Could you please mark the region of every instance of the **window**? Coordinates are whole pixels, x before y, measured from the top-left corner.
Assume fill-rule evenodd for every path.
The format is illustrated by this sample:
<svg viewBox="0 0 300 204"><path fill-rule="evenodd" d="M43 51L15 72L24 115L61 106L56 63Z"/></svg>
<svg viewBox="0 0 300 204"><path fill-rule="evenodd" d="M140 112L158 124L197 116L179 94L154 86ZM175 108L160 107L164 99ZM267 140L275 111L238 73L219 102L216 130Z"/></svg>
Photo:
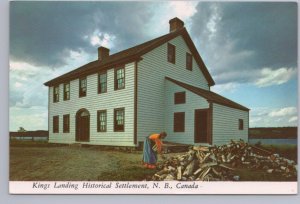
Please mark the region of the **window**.
<svg viewBox="0 0 300 204"><path fill-rule="evenodd" d="M70 83L65 83L64 86L64 100L69 100L70 98Z"/></svg>
<svg viewBox="0 0 300 204"><path fill-rule="evenodd" d="M105 72L101 73L98 75L98 91L99 95L101 93L105 93L107 90L107 73Z"/></svg>
<svg viewBox="0 0 300 204"><path fill-rule="evenodd" d="M174 113L174 129L173 127L174 132L184 132L185 130L185 113L183 112L176 112L178 113Z"/></svg>
<svg viewBox="0 0 300 204"><path fill-rule="evenodd" d="M192 61L193 63L192 59L192 55L190 53L186 53L186 69L190 70L191 72L192 70Z"/></svg>
<svg viewBox="0 0 300 204"><path fill-rule="evenodd" d="M185 102L186 96L185 92L178 92L174 94L174 104L184 104Z"/></svg>
<svg viewBox="0 0 300 204"><path fill-rule="evenodd" d="M244 128L244 126L243 119L239 119L239 130L243 130Z"/></svg>
<svg viewBox="0 0 300 204"><path fill-rule="evenodd" d="M121 68L116 68L115 71L115 90L117 90L125 88L125 71L124 67L119 67Z"/></svg>
<svg viewBox="0 0 300 204"><path fill-rule="evenodd" d="M83 97L86 96L87 87L87 83L86 76L85 78L81 78L79 81L79 97Z"/></svg>
<svg viewBox="0 0 300 204"><path fill-rule="evenodd" d="M68 113L67 115L63 115L63 133L69 133L70 131L70 116Z"/></svg>
<svg viewBox="0 0 300 204"><path fill-rule="evenodd" d="M170 62L174 64L175 64L175 46L169 43L168 44L168 51L166 52L168 52L167 56L168 54L167 58L168 56L168 62Z"/></svg>
<svg viewBox="0 0 300 204"><path fill-rule="evenodd" d="M53 116L53 133L58 133L59 131L59 116Z"/></svg>
<svg viewBox="0 0 300 204"><path fill-rule="evenodd" d="M53 95L53 102L59 102L59 86L55 86L54 88Z"/></svg>
<svg viewBox="0 0 300 204"><path fill-rule="evenodd" d="M102 111L98 111L97 114L97 131L100 132L106 132L107 117L106 110L100 110Z"/></svg>
<svg viewBox="0 0 300 204"><path fill-rule="evenodd" d="M125 116L124 108L118 108L120 109L115 109L114 112L114 131L124 131L124 126L125 120L124 122Z"/></svg>

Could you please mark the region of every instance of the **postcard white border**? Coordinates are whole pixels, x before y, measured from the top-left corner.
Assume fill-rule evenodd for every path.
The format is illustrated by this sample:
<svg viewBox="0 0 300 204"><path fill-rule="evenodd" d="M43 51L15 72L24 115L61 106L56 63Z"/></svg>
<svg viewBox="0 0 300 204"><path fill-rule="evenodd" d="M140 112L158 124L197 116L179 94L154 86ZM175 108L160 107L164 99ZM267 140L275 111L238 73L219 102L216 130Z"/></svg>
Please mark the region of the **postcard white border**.
<svg viewBox="0 0 300 204"><path fill-rule="evenodd" d="M1 114L1 128L0 128L2 135L8 135L8 100L4 100L8 98L8 68L6 71L5 67L8 67L8 63L7 59L8 53L8 15L8 4L9 0L0 1L0 13L1 19L0 17L1 24L4 28L0 33L0 39L2 40L2 44L0 58L2 59L0 63L4 69L1 69L1 83L3 90L1 93L2 98L1 105L1 109L4 114ZM27 188L33 182L7 182L8 178L8 168L4 168L0 176L2 182L4 182L4 188L1 188L1 200L5 203L39 203L42 201L37 198L43 198L43 203L57 203L63 199L65 204L70 202L75 203L80 203L88 198L84 196L76 196L77 200L71 199L69 201L64 198L70 198L65 196L51 197L50 195L46 196L9 196L7 190L7 184L9 184L9 193L20 194L25 194L23 188ZM241 203L241 202L249 204L255 201L259 204L258 200L264 203L281 203L286 202L291 203L295 203L299 201L299 196L278 196L274 197L268 196L264 196L256 197L258 196L246 197L237 196L231 197L225 196L221 196L221 198L230 203ZM281 189L280 194L284 194L287 188L292 189L292 186L297 188L297 182L249 182L250 185L244 185L240 188L255 188L257 192L262 187L259 185L263 185L274 192L270 194L275 194L276 188ZM117 197L113 197L119 202L112 202L115 203L119 203L127 199L133 203L143 202L148 203L143 197L133 197L127 196ZM175 203L182 203L183 199L180 197L167 196L165 197L153 197L158 199L154 201L162 201L160 199L171 201ZM1 145L3 152L8 153L8 139L3 137ZM1 154L1 159L3 166L8 165L8 159L7 154ZM214 181L215 188L226 188L225 187L232 188L223 182L217 184ZM205 202L214 200L217 197L201 197L201 202ZM89 197L89 201L99 201L99 197ZM101 201L113 201L108 197L101 197ZM200 197L188 197L190 201L195 201ZM300 110L300 101L298 101L298 107ZM16 188L12 193L11 188ZM254 194L248 192L244 194ZM271 0L275 2L279 0ZM286 2L288 0L280 0ZM37 194L32 192L29 194ZM147 197L148 201L151 197ZM300 87L298 83L298 90ZM257 194L264 194L260 192ZM298 71L298 77L300 76ZM255 183L252 186L251 183ZM45 194L44 192L39 194ZM298 59L299 57L299 52L298 53ZM298 154L299 156L299 149Z"/></svg>
<svg viewBox="0 0 300 204"><path fill-rule="evenodd" d="M222 182L212 182L188 181L183 182L175 181L162 181L158 182L148 181L139 181L135 182L121 181L88 181L84 182L72 181L9 181L9 190L10 194L199 194L197 195L206 194L273 194L283 194L290 195L298 193L297 182Z"/></svg>

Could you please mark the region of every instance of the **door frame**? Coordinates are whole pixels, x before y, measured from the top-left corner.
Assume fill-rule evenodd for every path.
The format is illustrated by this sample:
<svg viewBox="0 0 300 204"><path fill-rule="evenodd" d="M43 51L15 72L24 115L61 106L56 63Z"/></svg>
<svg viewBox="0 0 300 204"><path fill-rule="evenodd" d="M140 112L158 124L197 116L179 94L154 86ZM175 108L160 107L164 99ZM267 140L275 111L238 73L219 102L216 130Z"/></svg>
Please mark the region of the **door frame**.
<svg viewBox="0 0 300 204"><path fill-rule="evenodd" d="M75 129L76 127L75 133L76 137L75 138L76 142L89 142L90 140L90 114L88 110L84 108L83 108L79 110L78 110L76 114L76 124ZM80 121L82 116L80 115L84 112L88 113L87 114L87 116L86 116L88 121L87 122L88 128L87 126L85 134L87 135L86 138L88 139L82 140L81 137L80 132L79 130L81 126Z"/></svg>
<svg viewBox="0 0 300 204"><path fill-rule="evenodd" d="M212 143L212 108L211 103L209 107L210 108L202 109L195 109L194 112L194 143L207 143L211 145ZM198 112L205 112L207 113L206 124L207 129L206 142L196 142L196 138L197 134L196 129L196 117Z"/></svg>

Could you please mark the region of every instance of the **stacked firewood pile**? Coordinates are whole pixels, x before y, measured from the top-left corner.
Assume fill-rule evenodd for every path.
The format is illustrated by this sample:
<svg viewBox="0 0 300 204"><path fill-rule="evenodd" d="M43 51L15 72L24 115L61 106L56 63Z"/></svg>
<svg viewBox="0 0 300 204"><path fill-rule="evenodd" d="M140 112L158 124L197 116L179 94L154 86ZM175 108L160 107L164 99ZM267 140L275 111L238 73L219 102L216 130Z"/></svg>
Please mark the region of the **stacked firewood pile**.
<svg viewBox="0 0 300 204"><path fill-rule="evenodd" d="M236 175L235 169L239 168L258 169L265 171L267 173L277 173L284 177L288 177L295 176L297 171L295 162L279 156L278 154L272 154L272 153L257 147L248 144L242 141L232 141L228 145L208 147L202 146L195 146L190 148L188 152L166 159L158 165L158 172L153 175L152 180L157 181L168 181L172 180L191 181L229 181L240 180L239 175Z"/></svg>

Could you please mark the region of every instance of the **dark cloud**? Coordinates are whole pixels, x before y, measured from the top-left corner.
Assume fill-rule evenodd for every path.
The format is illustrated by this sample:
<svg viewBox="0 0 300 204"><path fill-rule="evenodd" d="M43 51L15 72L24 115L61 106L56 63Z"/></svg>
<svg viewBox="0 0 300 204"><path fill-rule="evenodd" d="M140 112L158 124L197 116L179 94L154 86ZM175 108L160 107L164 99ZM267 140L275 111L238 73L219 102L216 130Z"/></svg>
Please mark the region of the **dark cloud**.
<svg viewBox="0 0 300 204"><path fill-rule="evenodd" d="M200 2L197 7L197 13L192 17L193 22L191 31L193 36L197 40L199 48L211 72L215 75L225 75L230 77L224 77L217 82L221 83L225 83L233 79L243 81L251 80L248 75L240 76L246 72L254 72L264 67L268 67L272 69L277 69L281 67L297 67L297 4L289 2L277 3L279 2L249 2L245 3L237 2L210 3L206 2ZM215 33L212 34L209 29L214 23Z"/></svg>
<svg viewBox="0 0 300 204"><path fill-rule="evenodd" d="M276 69L283 67L297 67L297 3L255 2L243 3L239 2L223 3L200 2L197 7L197 12L192 18L191 35L211 73L214 77L217 83L225 83L229 81L248 81L258 76L256 72L252 74L252 78L245 74L265 67ZM111 53L116 52L146 41L152 35L147 33L145 26L153 16L158 3L154 2L62 2L55 1L50 2L23 2L11 2L10 17L10 58L17 61L25 61L38 66L46 65L52 67L57 67L66 63L66 50L77 50L82 49L90 55L97 56L97 49L86 40L83 36L90 35L97 29L102 33L106 33L115 36Z"/></svg>
<svg viewBox="0 0 300 204"><path fill-rule="evenodd" d="M91 35L97 28L100 32L115 35L115 47L112 51L112 53L126 48L134 42L141 42L145 39L141 32L137 32L151 14L145 7L146 3L128 2L124 3L104 2L61 2L56 1L52 2L11 2L10 13L10 55L13 60L19 60L29 62L36 65L46 65L52 67L58 66L65 63L63 54L64 50L69 49L76 50L81 49L96 56L97 49L82 38L86 35Z"/></svg>

